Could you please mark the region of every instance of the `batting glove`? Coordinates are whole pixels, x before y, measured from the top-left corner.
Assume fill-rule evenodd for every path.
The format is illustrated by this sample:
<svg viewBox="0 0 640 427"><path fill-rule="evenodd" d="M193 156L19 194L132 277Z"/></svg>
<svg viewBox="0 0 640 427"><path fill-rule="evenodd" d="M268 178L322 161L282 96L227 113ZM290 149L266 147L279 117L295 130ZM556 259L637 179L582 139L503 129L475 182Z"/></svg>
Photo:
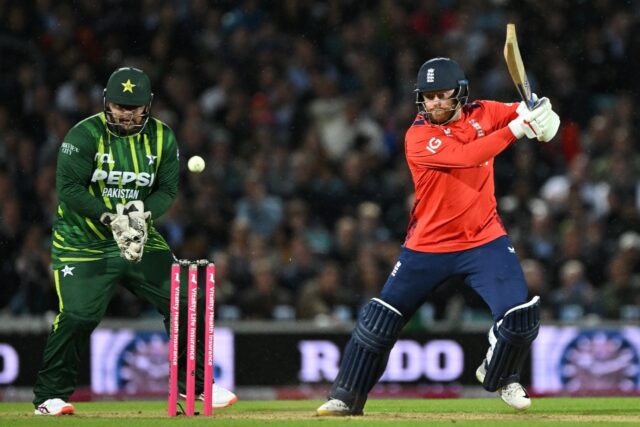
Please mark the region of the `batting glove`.
<svg viewBox="0 0 640 427"><path fill-rule="evenodd" d="M530 111L525 107L521 109L522 105L520 105L516 111L520 114L518 117L510 122L508 126L514 135L518 140L524 136L531 139L536 138L543 132L536 120L539 117L549 110L544 106L545 102L538 101L537 107Z"/></svg>
<svg viewBox="0 0 640 427"><path fill-rule="evenodd" d="M551 104L549 101L549 108L542 115L535 119L536 125L538 127L539 131L537 136L537 140L541 142L548 142L554 138L558 131L561 122L558 114L551 109Z"/></svg>
<svg viewBox="0 0 640 427"><path fill-rule="evenodd" d="M544 97L538 100L534 109L542 109L543 113L532 121L531 126L536 129L536 140L543 142L549 142L556 134L560 125L560 117L553 111L551 102L548 98Z"/></svg>

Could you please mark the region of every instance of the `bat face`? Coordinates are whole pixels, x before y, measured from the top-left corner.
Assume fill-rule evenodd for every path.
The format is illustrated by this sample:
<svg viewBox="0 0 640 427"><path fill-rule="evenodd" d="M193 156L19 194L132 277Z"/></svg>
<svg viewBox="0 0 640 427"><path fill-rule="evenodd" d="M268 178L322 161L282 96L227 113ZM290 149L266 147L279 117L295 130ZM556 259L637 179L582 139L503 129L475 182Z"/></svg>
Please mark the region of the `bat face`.
<svg viewBox="0 0 640 427"><path fill-rule="evenodd" d="M522 60L518 45L515 27L515 24L508 24L504 49L504 55L508 70L521 97L530 110L535 104L532 94L531 89Z"/></svg>

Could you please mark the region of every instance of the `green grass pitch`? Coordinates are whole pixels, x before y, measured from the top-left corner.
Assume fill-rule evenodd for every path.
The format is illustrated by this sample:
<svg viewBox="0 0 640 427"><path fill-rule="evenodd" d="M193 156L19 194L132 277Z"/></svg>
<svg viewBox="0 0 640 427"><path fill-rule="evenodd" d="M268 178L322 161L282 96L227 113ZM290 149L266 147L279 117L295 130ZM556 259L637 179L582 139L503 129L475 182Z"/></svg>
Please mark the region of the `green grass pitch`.
<svg viewBox="0 0 640 427"><path fill-rule="evenodd" d="M578 426L590 424L600 426L640 426L640 401L637 397L621 398L576 398L535 398L532 407L526 413L517 413L498 399L370 400L365 408L365 415L361 417L315 417L315 409L322 401L240 401L230 408L215 411L212 418L202 416L169 418L166 414L166 403L158 401L128 401L75 403L76 414L72 416L54 417L35 417L32 413L33 409L30 403L0 403L0 426L110 426L123 427L128 425L161 427L166 426L314 426L322 427L339 426L387 426L391 427L436 425L463 426L510 426L527 427L532 425L555 426Z"/></svg>

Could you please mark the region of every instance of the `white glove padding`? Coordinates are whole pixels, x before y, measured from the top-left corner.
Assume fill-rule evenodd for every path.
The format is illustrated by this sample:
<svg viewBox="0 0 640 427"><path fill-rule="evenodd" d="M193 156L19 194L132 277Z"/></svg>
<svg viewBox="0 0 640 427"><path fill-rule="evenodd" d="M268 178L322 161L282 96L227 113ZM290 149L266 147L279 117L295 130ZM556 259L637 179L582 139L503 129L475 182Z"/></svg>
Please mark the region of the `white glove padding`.
<svg viewBox="0 0 640 427"><path fill-rule="evenodd" d="M129 201L124 207L123 213L127 215L129 219L129 226L134 230L140 233L142 242L146 243L148 235L148 227L147 222L151 216L151 211L144 211L144 203L141 201Z"/></svg>
<svg viewBox="0 0 640 427"><path fill-rule="evenodd" d="M542 109L543 113L532 121L529 126L536 130L536 138L542 142L549 142L556 134L560 124L560 117L552 109L552 105L549 99L544 97L537 101L535 108L535 110Z"/></svg>
<svg viewBox="0 0 640 427"><path fill-rule="evenodd" d="M141 201L132 201L124 205L123 212L128 218L129 230L123 235L126 239L126 247L122 252L123 257L129 261L135 262L139 262L143 255L144 247L148 238L148 226L147 221L151 216L151 212L144 210L144 203Z"/></svg>
<svg viewBox="0 0 640 427"><path fill-rule="evenodd" d="M537 96L534 93L534 98L537 102L534 110L542 110L542 114L530 122L528 128L524 129L525 131L524 135L530 138L536 138L542 142L549 142L556 134L560 125L560 118L552 109L552 105L549 99L545 97L538 100ZM525 115L529 112L525 103L521 102L516 111L521 116ZM535 132L535 136L531 136L530 132ZM511 128L512 132L517 136L513 128Z"/></svg>
<svg viewBox="0 0 640 427"><path fill-rule="evenodd" d="M548 142L553 139L557 132L559 128L561 122L559 116L553 110L549 109L546 113L542 115L535 120L538 127L540 131L538 133L537 140L543 142Z"/></svg>
<svg viewBox="0 0 640 427"><path fill-rule="evenodd" d="M103 224L110 226L115 240L124 258L132 262L139 262L142 257L144 248L148 235L148 231L147 220L151 217L151 212L144 212L144 205L142 201L132 201L125 205L119 204L116 205L116 213L104 213L100 219Z"/></svg>
<svg viewBox="0 0 640 427"><path fill-rule="evenodd" d="M121 250L121 255L128 261L133 262L137 262L141 261L143 254L144 248L144 244L141 242L132 241L128 241L128 242Z"/></svg>
<svg viewBox="0 0 640 427"><path fill-rule="evenodd" d="M517 118L511 121L508 126L516 138L521 139L524 135L531 139L536 138L543 133L536 121L537 118L549 111L549 108L545 107L546 102L539 102L538 107L530 111L528 109L519 114Z"/></svg>
<svg viewBox="0 0 640 427"><path fill-rule="evenodd" d="M129 231L129 218L124 212L124 205L120 204L116 204L116 213L106 212L101 215L100 220L103 224L109 226L114 234L114 238L117 242L121 240L121 236Z"/></svg>

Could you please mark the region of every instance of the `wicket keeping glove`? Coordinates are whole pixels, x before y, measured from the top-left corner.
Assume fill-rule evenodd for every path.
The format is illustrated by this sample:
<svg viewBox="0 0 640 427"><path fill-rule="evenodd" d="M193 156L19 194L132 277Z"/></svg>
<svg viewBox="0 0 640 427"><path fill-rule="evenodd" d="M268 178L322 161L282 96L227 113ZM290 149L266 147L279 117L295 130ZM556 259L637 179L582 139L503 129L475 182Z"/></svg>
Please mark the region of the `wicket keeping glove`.
<svg viewBox="0 0 640 427"><path fill-rule="evenodd" d="M139 262L143 255L144 245L146 244L148 237L148 226L147 221L151 216L151 212L148 211L144 212L144 203L141 201L132 201L124 205L123 213L127 215L129 222L128 244L123 254L126 259L133 262Z"/></svg>
<svg viewBox="0 0 640 427"><path fill-rule="evenodd" d="M135 258L135 254L131 254L127 252L131 242L137 237L132 232L129 225L129 219L128 215L124 213L124 204L116 204L116 213L106 212L101 215L100 220L102 223L110 227L115 241L119 248L122 256L128 260L132 260L129 258Z"/></svg>
<svg viewBox="0 0 640 427"><path fill-rule="evenodd" d="M117 204L115 213L106 212L101 216L100 221L111 228L115 240L120 250L123 257L130 262L139 262L142 258L144 247L148 237L148 228L147 221L151 215L150 211L144 212L144 205L142 201L132 201L125 205Z"/></svg>

